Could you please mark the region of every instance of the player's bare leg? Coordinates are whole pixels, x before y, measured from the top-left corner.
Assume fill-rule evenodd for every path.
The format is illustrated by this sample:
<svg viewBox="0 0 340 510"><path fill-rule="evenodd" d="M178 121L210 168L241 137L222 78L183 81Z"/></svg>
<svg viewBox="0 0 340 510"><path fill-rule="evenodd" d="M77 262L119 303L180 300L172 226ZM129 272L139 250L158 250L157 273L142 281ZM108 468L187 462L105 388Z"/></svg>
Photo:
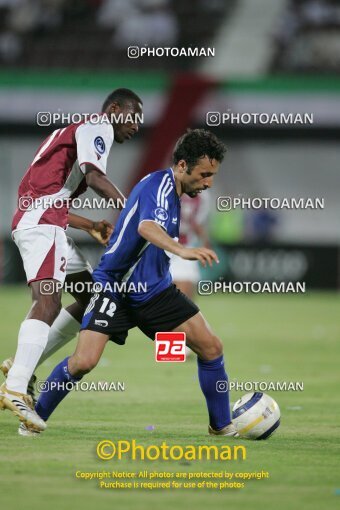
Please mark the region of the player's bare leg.
<svg viewBox="0 0 340 510"><path fill-rule="evenodd" d="M68 284L72 283L74 288L68 287L71 295L75 298L75 302L65 308L61 308L60 312L50 328L48 336L48 340L43 352L38 362L37 366L41 365L44 361L75 337L78 333L80 328L80 324L86 307L89 301L91 295L88 291L89 285L93 283L91 274L87 271L67 275L65 282ZM0 369L6 377L13 364L14 358L8 358L2 362ZM33 377L29 380L28 393L34 398L34 386ZM81 283L84 291L80 291L75 284Z"/></svg>
<svg viewBox="0 0 340 510"><path fill-rule="evenodd" d="M68 358L68 369L71 375L78 378L82 377L94 369L101 357L109 337L110 336L98 332L87 330L82 330L79 335L79 339L74 354Z"/></svg>
<svg viewBox="0 0 340 510"><path fill-rule="evenodd" d="M213 332L208 323L203 316L201 312L199 312L187 321L176 328L174 331L182 331L186 333L186 342L189 346L199 357L201 359L206 361L215 359L223 354L223 346L220 340Z"/></svg>
<svg viewBox="0 0 340 510"><path fill-rule="evenodd" d="M68 286L67 289L70 293L75 298L75 302L70 305L66 308L62 308L58 316L52 325L49 332L47 344L37 366L38 366L77 335L79 330L82 317L91 295L88 291L89 289L89 284L92 284L92 275L87 271L71 274L66 277L66 283L75 285ZM21 436L35 436L39 434L33 429L21 423L18 431ZM33 399L33 402L36 403L34 396L34 379L37 378L33 375L28 385L28 392ZM6 359L3 372L5 373L6 369ZM83 285L77 286L76 283L82 283Z"/></svg>
<svg viewBox="0 0 340 510"><path fill-rule="evenodd" d="M70 390L72 385L68 383L75 383L81 379L84 375L92 370L97 364L100 359L109 337L104 334L88 330L80 331L78 343L75 352L72 356L66 358L56 366L46 381L48 391L40 395L36 408L37 413L46 421L58 405L66 396ZM58 381L56 387L49 383Z"/></svg>
<svg viewBox="0 0 340 510"><path fill-rule="evenodd" d="M237 437L237 433L235 428L231 421L229 399L229 393L227 385L228 381L224 367L223 350L223 345L219 338L215 335L201 313L199 312L184 323L177 327L174 331L181 331L186 333L186 338L188 346L198 355L198 372L200 385L203 393L206 399L209 415L209 434L214 435L232 436ZM223 391L219 391L222 387Z"/></svg>
<svg viewBox="0 0 340 510"><path fill-rule="evenodd" d="M91 295L89 291L89 287L93 282L91 273L86 271L67 275L65 281L68 286L66 288L76 301L65 308L61 309L60 313L52 325L49 334L47 343L43 353L38 363L40 365L48 358L71 340L76 337L79 331L82 318L87 305L90 299ZM77 283L82 284L77 287Z"/></svg>
<svg viewBox="0 0 340 510"><path fill-rule="evenodd" d="M58 281L50 279L32 282L30 285L33 304L26 318L21 325L19 333L17 352L15 356L13 365L8 372L6 383L1 386L0 391L0 404L1 408L11 410L19 419L23 423L38 430L44 430L46 425L33 409L33 403L31 398L27 394L27 388L28 382L32 376L38 362L47 343L50 327L60 312L61 306L61 290L57 287Z"/></svg>
<svg viewBox="0 0 340 510"><path fill-rule="evenodd" d="M67 284L75 284L79 283L83 284L84 291L82 292L74 285L74 290L68 286L71 295L75 298L75 302L65 308L61 308L60 312L50 328L48 336L48 340L44 350L38 362L37 366L39 366L48 358L71 340L76 337L79 331L82 318L86 307L92 294L87 290L89 285L93 283L91 274L87 271L67 275L65 280ZM1 363L0 368L6 378L13 364L14 358L8 358ZM32 377L29 382L28 389L28 393L34 398L34 383Z"/></svg>

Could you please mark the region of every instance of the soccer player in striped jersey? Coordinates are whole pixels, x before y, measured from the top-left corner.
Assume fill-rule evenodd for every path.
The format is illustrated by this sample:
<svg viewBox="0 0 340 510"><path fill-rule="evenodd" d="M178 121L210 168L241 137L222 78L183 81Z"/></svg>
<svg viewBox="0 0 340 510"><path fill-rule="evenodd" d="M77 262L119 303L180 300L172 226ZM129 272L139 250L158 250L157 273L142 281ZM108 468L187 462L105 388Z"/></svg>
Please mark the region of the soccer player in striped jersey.
<svg viewBox="0 0 340 510"><path fill-rule="evenodd" d="M138 124L142 111L142 100L130 89L117 89L108 96L103 105L101 119L96 121L86 120L56 130L43 142L20 184L18 194L18 208L14 215L12 226L12 236L21 254L27 278L32 294L32 307L20 327L17 349L13 365L8 372L6 383L0 387L0 408L11 410L24 425L40 430L45 429L45 424L34 410L31 400L27 394L27 385L44 351L46 356L73 337L79 329L80 323L89 295L75 295L77 301L66 310L61 310L61 288L54 283L64 284L66 274L72 281L91 280L90 268L85 258L65 232L68 225L88 231L93 236L106 238L110 224L93 225L91 221L68 212L69 203L90 187L103 198L124 204L125 198L106 175L107 160L113 142L122 143L138 132Z"/></svg>
<svg viewBox="0 0 340 510"><path fill-rule="evenodd" d="M57 365L47 380L48 391L40 395L36 408L37 413L45 422L57 406L68 393L72 384L79 380L96 366L108 341L112 340L121 344L125 343L129 329L137 326L148 338L154 339L157 332L181 331L185 332L188 346L197 354L199 382L207 404L209 416L209 431L210 435L238 436L231 419L228 391L218 392L218 384L228 380L225 372L222 342L212 331L197 306L172 284L169 254L175 254L186 260L198 260L204 266L218 261L216 252L204 247L186 247L178 243L180 214L180 198L184 193L193 198L211 187L225 154L225 146L209 131L197 129L188 132L178 140L173 156L174 167L154 172L146 176L134 187L120 216L107 250L93 274L94 280L102 285L103 291L93 295L84 315L77 347L75 353ZM117 284L127 283L126 289L117 289ZM141 282L147 286L138 287Z"/></svg>

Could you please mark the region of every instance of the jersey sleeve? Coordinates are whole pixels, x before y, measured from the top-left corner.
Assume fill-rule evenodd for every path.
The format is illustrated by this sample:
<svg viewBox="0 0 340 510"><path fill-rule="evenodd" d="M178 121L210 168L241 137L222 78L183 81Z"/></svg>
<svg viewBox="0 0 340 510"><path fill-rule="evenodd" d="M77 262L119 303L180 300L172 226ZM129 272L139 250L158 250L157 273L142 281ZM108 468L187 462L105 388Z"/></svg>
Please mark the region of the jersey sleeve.
<svg viewBox="0 0 340 510"><path fill-rule="evenodd" d="M158 177L152 176L145 184L145 191L140 195L139 202L139 223L146 221L152 221L160 225L165 230L167 230L171 220L170 216L169 203L168 197L174 188L173 182L168 174L166 174L160 179Z"/></svg>
<svg viewBox="0 0 340 510"><path fill-rule="evenodd" d="M87 122L78 127L75 133L77 148L77 159L82 172L85 172L85 164L88 163L94 166L103 173L106 174L107 160L113 141L113 130L112 125L106 122L96 124Z"/></svg>

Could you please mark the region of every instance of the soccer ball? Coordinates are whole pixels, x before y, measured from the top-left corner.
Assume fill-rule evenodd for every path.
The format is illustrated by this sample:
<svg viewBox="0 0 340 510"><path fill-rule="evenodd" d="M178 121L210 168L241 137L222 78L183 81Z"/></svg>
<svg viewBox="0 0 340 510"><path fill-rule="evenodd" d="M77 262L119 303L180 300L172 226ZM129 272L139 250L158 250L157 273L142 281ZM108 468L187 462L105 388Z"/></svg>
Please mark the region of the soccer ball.
<svg viewBox="0 0 340 510"><path fill-rule="evenodd" d="M275 400L265 393L259 392L247 393L234 404L232 416L233 422L239 434L243 438L259 440L266 439L277 429L280 423L280 410L278 405Z"/></svg>

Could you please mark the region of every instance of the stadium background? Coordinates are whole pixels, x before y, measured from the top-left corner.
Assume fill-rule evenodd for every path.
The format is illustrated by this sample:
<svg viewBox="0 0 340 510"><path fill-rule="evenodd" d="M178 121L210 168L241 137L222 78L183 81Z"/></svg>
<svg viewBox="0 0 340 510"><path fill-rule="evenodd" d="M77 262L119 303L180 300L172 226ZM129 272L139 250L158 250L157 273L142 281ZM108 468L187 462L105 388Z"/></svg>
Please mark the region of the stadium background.
<svg viewBox="0 0 340 510"><path fill-rule="evenodd" d="M258 487L242 499L257 508L263 495L281 495L275 506L294 504L294 497L286 493L291 483L306 508L319 508L328 496L327 508L334 507L334 478L302 476L311 459L302 442L306 436L312 438L319 452L324 447L324 463L332 467L331 451L335 453L335 431L330 418L323 433L334 439L324 445L315 431L319 424L319 408L325 404L325 382L331 409L336 380L329 352L339 335L338 311L340 220L339 186L340 82L340 6L333 0L202 0L191 2L169 0L0 0L0 152L1 156L0 219L0 295L3 311L1 356L8 356L13 348L19 324L30 303L20 257L9 235L18 184L43 138L59 125L39 128L36 123L37 112L97 112L107 94L116 87L130 87L142 97L144 104L144 124L133 141L112 147L107 173L126 194L140 176L168 164L175 139L188 127L206 127L206 112L314 113L314 125L299 126L222 125L210 128L228 145L228 152L211 194L210 234L223 263L210 277L244 281L306 281L307 296L211 296L200 299L200 306L220 335L238 345L228 346L229 361L240 378L304 379L311 384L306 398L282 396L278 400L283 410L301 406L309 411L286 415L286 428L273 447L275 462L257 446L251 447L281 478L278 486ZM108 435L120 425L132 437L138 437L130 422L109 414L98 417L93 410L87 415L90 404L108 403L106 395L100 403L87 395L75 395L55 423L67 433L49 431L54 443L41 443L42 457L36 457L32 446L23 446L24 459L18 459L12 419L6 416L3 433L14 459L6 480L10 492L17 471L30 499L20 500L28 508L36 508L30 486L38 496L41 488L33 476L27 477L25 462L35 459L34 469L44 477L45 468L50 475L42 495L78 494L75 486L66 481L64 491L56 492L52 479L62 484L73 463L58 454L60 448L77 444L76 460L98 467L92 457L90 463L83 452L98 439L98 428ZM136 390L116 398L117 409L127 414L126 401L138 409L140 424L152 414L152 403L158 406L168 438L202 441L205 431L165 427L172 419L171 409L183 422L189 417L174 404L164 405L172 395L164 396L144 370L154 370L151 347L146 353L134 332L131 342L145 366L137 365L133 348L119 352L121 367L116 373L133 386L142 376L146 393L141 396ZM263 237L254 228L256 212L217 212L215 198L220 195L252 197L320 197L325 199L325 210L280 210L272 212L273 225ZM215 47L215 58L127 57L127 47L132 46ZM81 232L69 231L95 264L102 250ZM172 367L156 371L162 388L178 376L178 392L187 384L183 373ZM116 500L124 506L149 507L148 495L118 495ZM293 477L287 467L297 460L285 458L287 447L301 449L301 465ZM188 496L179 494L163 498L159 492L156 500L165 507L182 504ZM112 378L113 355L110 351L95 376ZM116 220L112 211L74 211L90 217ZM215 506L239 502L241 496L227 494L214 498ZM205 419L203 407L199 412L193 406L201 398L195 388L192 404L193 421ZM197 506L211 501L212 495L194 495ZM88 488L80 498L83 508L92 501ZM102 508L111 505L109 493L100 499ZM67 414L75 406L77 429ZM79 427L87 442L78 442ZM41 374L46 375L52 366L48 364ZM252 461L253 470L264 467ZM88 428L81 422L86 414ZM138 435L145 441L145 429ZM246 358L240 367L239 356ZM187 402L182 392L181 405ZM306 428L306 419L314 431Z"/></svg>
<svg viewBox="0 0 340 510"><path fill-rule="evenodd" d="M36 112L69 113L96 113L110 90L122 86L131 87L142 97L145 106L144 123L132 143L113 147L108 167L113 180L126 194L137 179L150 171L168 165L175 140L188 127L206 127L206 113L210 111L241 113L314 113L314 125L238 125L229 123L211 128L228 145L228 154L211 196L211 233L215 243L241 245L225 262L225 276L234 279L279 279L306 280L310 287L337 288L340 282L337 249L340 239L338 190L340 182L338 169L340 112L337 106L340 88L338 74L340 63L336 51L340 43L339 28L339 7L333 2L288 2L199 0L193 4L158 0L128 1L1 1L2 23L0 38L0 141L2 168L0 234L2 242L0 279L6 283L23 279L18 253L10 238L10 220L16 205L17 187L39 144L56 126L40 127L36 125ZM322 197L325 201L325 210L277 210L268 213L274 223L265 235L256 232L256 212L217 213L215 201L217 195L252 197ZM150 46L215 47L215 58L155 57L126 58L129 45ZM84 214L90 217L114 219L110 211L104 212L85 210ZM97 260L99 251L89 242L86 247L92 262ZM245 260L251 271L241 271L236 260ZM251 249L261 241L271 245L271 249ZM72 236L86 242L86 235L73 230ZM291 271L283 274L279 269L290 265ZM273 273L262 274L263 264Z"/></svg>

